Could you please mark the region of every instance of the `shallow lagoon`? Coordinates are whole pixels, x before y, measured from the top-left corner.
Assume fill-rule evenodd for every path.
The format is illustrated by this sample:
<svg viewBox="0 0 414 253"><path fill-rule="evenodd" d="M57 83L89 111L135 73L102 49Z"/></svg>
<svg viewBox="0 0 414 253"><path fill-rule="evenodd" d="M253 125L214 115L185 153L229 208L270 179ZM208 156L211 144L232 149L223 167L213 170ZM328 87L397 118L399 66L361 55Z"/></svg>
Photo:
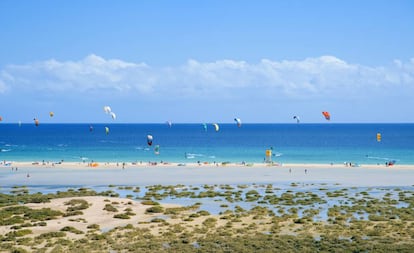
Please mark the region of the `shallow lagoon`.
<svg viewBox="0 0 414 253"><path fill-rule="evenodd" d="M46 233L36 236L34 240L27 238L14 238L15 233L29 231L24 228L17 231L12 231L3 236L7 243L2 244L2 249L11 249L17 245L30 248L30 252L43 252L39 248L43 237L56 235L68 236L49 239L48 248L61 249L63 240L70 252L79 252L80 247L85 252L102 252L111 249L123 249L132 252L151 252L169 249L176 252L193 252L195 248L201 252L229 252L221 247L238 252L251 252L262 248L266 252L272 252L276 249L286 252L318 251L323 252L411 252L413 244L414 212L414 186L405 184L412 178L404 178L412 173L412 169L395 170L394 178L403 180L365 181L367 177L377 179L389 175L390 170L361 170L361 176L355 180L351 177L357 170L338 170L332 173L342 183L331 183L333 178L326 177L315 181L317 174L327 170L312 170L306 175L302 173L293 180L287 178L293 176L283 168L264 168L260 167L255 170L240 169L239 177L214 180L213 175L229 173L239 168L212 170L193 168L188 169L195 178L184 178L188 183L167 184L175 181L167 177L172 174L185 172L169 168L167 176L154 168L141 170L131 170L131 174L142 172L153 175L158 174L158 180L164 184L149 184L155 179L146 180L141 177L142 183L136 184L90 184L108 180L108 175L129 174L122 171L108 170L102 178L85 178L86 184L75 184L77 176L82 175L84 171L67 172L67 184L62 183L62 177L50 184L39 184L46 179L32 180L43 174L35 170L30 179L21 180L24 172L15 173L11 175L22 181L28 182L27 186L18 186L15 181L9 181L0 188L1 193L12 193L16 195L25 195L31 193L63 193L52 197L84 194L126 197L133 202L171 203L183 205L183 208L166 208L161 211L154 212L153 216L143 217L142 222L117 227L102 225L99 230L87 230L81 240L73 239L59 227L57 232ZM209 175L204 182L225 181L233 183L196 183L204 179L199 175ZM30 197L17 198L6 196L5 199L27 201ZM6 182L8 172L2 172L0 181ZM86 172L86 174L97 176L102 170ZM70 224L81 223L87 220L75 219ZM278 180L268 183L269 178L276 176ZM357 186L356 182L369 182ZM377 186L378 182L387 182L381 186ZM49 195L37 199L47 200ZM150 242L152 251L147 247ZM116 178L112 181L123 181ZM255 179L258 183L250 183ZM96 217L95 213L90 217Z"/></svg>
<svg viewBox="0 0 414 253"><path fill-rule="evenodd" d="M211 215L218 215L228 210L234 211L239 208L249 210L258 207L264 207L279 215L294 212L299 217L307 216L312 213L312 221L327 221L329 217L329 209L340 207L351 207L355 205L371 206L370 201L378 204L386 199L387 205L397 208L407 208L411 204L403 200L401 196L412 198L414 194L414 187L410 186L398 187L344 187L338 184L315 183L309 184L297 182L283 185L261 184L250 184L232 185L228 184L214 185L179 185L163 186L159 185L147 186L125 186L105 185L82 187L90 189L98 193L132 199L136 201L151 200L161 203L168 203L189 206L199 204L198 210L208 211ZM70 189L76 190L80 187L67 185L63 186L45 185L24 187L0 187L0 193L11 194L19 194L19 192L47 194L51 193L64 192ZM369 213L365 210L356 209L348 219L368 220ZM341 211L343 215L346 211Z"/></svg>

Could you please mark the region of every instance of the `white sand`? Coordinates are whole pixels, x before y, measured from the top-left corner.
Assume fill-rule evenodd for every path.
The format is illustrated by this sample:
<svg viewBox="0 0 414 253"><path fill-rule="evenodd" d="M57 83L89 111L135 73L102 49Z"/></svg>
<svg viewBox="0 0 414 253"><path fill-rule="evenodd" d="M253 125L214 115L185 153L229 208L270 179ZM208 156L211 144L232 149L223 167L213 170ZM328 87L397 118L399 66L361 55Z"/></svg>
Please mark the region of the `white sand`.
<svg viewBox="0 0 414 253"><path fill-rule="evenodd" d="M145 214L145 210L150 207L134 200L123 198L118 198L99 196L91 196L89 197L77 197L53 199L48 203L43 203L37 204L31 203L25 205L33 209L50 208L54 210L58 210L65 213L69 206L64 204L72 199L82 199L91 204L89 208L82 210L83 214L74 216L63 217L51 220L47 220L47 226L41 226L29 227L33 231L32 236L34 236L48 232L61 230L64 226L70 226L84 232L88 231L87 225L96 224L100 226L101 231L107 231L119 226L125 226L129 224L137 225L140 222L149 222L159 214ZM121 219L113 218L114 214L124 213L125 208L129 208L137 215L130 216L130 219ZM110 204L119 210L117 212L111 212L104 210L105 204ZM10 231L10 226L0 226L0 234L4 234ZM72 238L81 238L85 235L67 232L67 235ZM179 206L172 204L163 204L162 206L166 208Z"/></svg>
<svg viewBox="0 0 414 253"><path fill-rule="evenodd" d="M122 168L122 164L111 163L105 164L100 163L98 167L88 167L87 164L79 163L47 164L32 165L32 163L14 162L11 165L0 167L0 186L25 185L76 185L81 186L112 185L149 185L160 184L165 185L184 184L188 185L195 184L225 184L270 183L274 184L295 182L314 183L338 183L345 186L409 186L414 185L414 165L396 165L389 167L382 165L362 165L358 167L347 167L342 164L285 164L277 166L270 166L263 164L254 164L250 167L237 164L220 165L206 164L186 164L186 166L178 166L177 164L139 165L126 164L125 169ZM18 171L12 171L12 167L18 167Z"/></svg>

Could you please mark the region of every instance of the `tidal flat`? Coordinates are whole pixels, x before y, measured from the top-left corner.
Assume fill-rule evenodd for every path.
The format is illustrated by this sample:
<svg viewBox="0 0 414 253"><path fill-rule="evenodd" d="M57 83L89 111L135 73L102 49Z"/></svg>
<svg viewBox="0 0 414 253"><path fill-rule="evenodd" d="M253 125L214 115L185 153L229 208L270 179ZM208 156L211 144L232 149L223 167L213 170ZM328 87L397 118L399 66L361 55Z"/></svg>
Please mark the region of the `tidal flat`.
<svg viewBox="0 0 414 253"><path fill-rule="evenodd" d="M414 247L414 186L394 187L345 187L339 184L293 182L283 187L271 184L241 184L161 185L136 186L112 185L89 188L69 188L65 190L45 191L38 187L15 186L1 189L0 207L0 251L6 252L221 252L411 252Z"/></svg>

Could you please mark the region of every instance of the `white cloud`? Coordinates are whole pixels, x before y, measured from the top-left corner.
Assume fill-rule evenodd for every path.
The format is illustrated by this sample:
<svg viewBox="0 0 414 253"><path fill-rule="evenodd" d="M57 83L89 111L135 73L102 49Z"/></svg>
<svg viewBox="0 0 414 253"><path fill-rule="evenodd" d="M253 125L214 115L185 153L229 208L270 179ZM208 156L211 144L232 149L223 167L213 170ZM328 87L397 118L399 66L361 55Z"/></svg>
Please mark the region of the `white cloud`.
<svg viewBox="0 0 414 253"><path fill-rule="evenodd" d="M5 92L7 88L5 84L1 79L0 82L0 93L4 93Z"/></svg>
<svg viewBox="0 0 414 253"><path fill-rule="evenodd" d="M73 91L84 92L90 90L106 89L124 91L129 89L133 81L145 74L147 67L145 64L139 64L129 63L118 60L107 60L95 55L90 55L83 60L75 62L70 61L64 62L60 62L53 59L42 62L37 62L32 64L22 65L11 65L5 68L4 72L14 78L9 78L9 81L5 81L9 87L13 89L38 90L55 92L58 91Z"/></svg>
<svg viewBox="0 0 414 253"><path fill-rule="evenodd" d="M358 64L351 64L332 56L324 56L296 61L275 61L264 59L257 63L248 63L243 61L223 60L212 62L199 62L195 60L190 60L182 66L173 66L156 68L143 63L134 63L112 59L108 60L95 55L90 55L79 61L64 61L50 60L22 65L9 65L2 70L0 76L0 92L26 90L24 91L65 92L83 93L89 91L108 91L114 94L120 93L137 94L156 94L162 96L187 96L191 97L216 96L245 96L262 91L269 96L282 94L287 97L322 96L363 96L370 92L381 93L396 89L414 90L414 59L404 62L397 60L388 66L366 66Z"/></svg>

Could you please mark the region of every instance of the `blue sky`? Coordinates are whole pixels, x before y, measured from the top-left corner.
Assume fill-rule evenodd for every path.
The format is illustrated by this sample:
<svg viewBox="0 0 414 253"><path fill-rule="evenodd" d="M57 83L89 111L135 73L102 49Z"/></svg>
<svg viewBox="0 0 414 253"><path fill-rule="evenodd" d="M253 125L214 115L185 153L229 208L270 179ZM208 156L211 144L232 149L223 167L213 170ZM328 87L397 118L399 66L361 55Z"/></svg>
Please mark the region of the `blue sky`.
<svg viewBox="0 0 414 253"><path fill-rule="evenodd" d="M298 115L303 122L325 122L320 111L331 111L332 122L413 122L414 92L414 1L408 1L159 1L16 1L2 0L0 4L0 114L5 122L31 122L35 116L42 122L165 122L233 122L233 117L240 117L245 122L294 123L293 115ZM114 121L102 110L108 104L118 116ZM48 111L54 111L55 116L50 119Z"/></svg>

